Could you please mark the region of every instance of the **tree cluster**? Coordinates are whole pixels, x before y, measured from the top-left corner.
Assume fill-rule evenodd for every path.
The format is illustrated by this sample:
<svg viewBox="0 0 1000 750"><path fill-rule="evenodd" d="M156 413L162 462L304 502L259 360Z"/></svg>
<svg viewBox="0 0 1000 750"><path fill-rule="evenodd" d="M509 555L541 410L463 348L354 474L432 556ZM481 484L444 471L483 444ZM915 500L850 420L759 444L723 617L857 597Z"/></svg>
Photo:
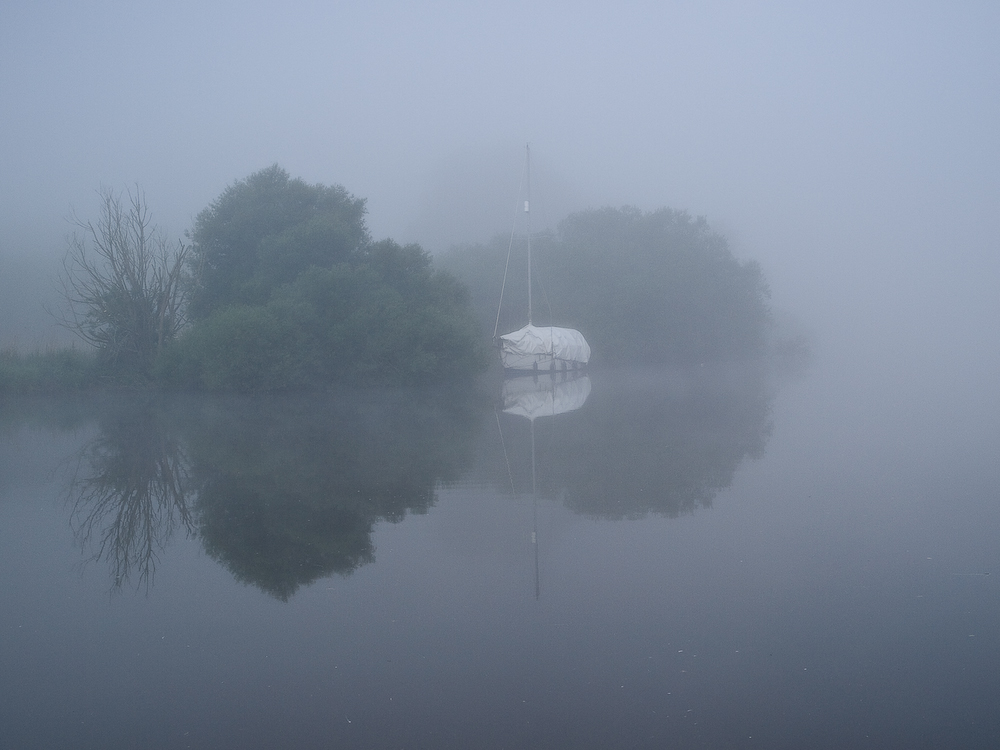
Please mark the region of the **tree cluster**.
<svg viewBox="0 0 1000 750"><path fill-rule="evenodd" d="M484 364L484 353L477 338L465 290L449 275L432 269L429 256L417 245L401 246L391 240L372 242L365 224L365 203L340 187L309 185L274 165L232 185L197 218L192 236L192 329L163 357L161 376L170 382L215 390L271 391L341 382L401 385L472 374Z"/></svg>
<svg viewBox="0 0 1000 750"><path fill-rule="evenodd" d="M437 270L420 246L372 240L365 222L366 203L339 186L310 185L274 165L233 183L196 218L188 243L171 246L152 224L143 194L101 192L101 213L97 223L81 222L66 259L63 289L69 312L64 322L97 349L101 371L121 381L152 381L178 388L264 392L347 383L381 385L413 385L469 376L485 368L509 246L505 240L455 248L440 259ZM579 327L594 351L593 364L684 364L750 357L765 351L771 336L769 293L759 264L735 259L723 237L683 211L604 208L573 214L561 223L558 233L533 236L534 323ZM500 333L521 327L527 318L526 252L512 261Z"/></svg>
<svg viewBox="0 0 1000 750"><path fill-rule="evenodd" d="M191 264L195 283L192 290L191 313L195 320L205 319L214 312L231 305L261 305L267 303L275 289L294 280L303 272L313 267L329 267L355 258L371 240L365 222L366 209L364 199L353 197L341 186L310 185L299 179L292 179L283 168L273 165L231 185L196 218L191 238L193 242Z"/></svg>
<svg viewBox="0 0 1000 750"><path fill-rule="evenodd" d="M476 331L466 291L451 275L432 269L430 258L418 245L401 246L391 240L372 242L365 221L365 202L338 186L310 185L274 165L232 184L196 218L189 244L170 254L162 237L152 230L144 200L130 194L128 203L105 193L99 223L83 225L87 241L75 240L67 259L63 290L72 314L66 321L83 339L96 346L109 372L120 379L155 380L165 386L211 390L272 391L321 386L335 382L407 385L473 374L485 365L486 353Z"/></svg>
<svg viewBox="0 0 1000 750"><path fill-rule="evenodd" d="M540 234L532 238L534 323L570 326L582 330L591 345L594 364L685 364L741 358L764 352L772 329L768 289L760 266L754 261L739 262L732 254L724 237L710 229L706 221L669 208L646 213L634 208L606 208L575 213L561 223L557 234ZM490 244L455 247L439 263L469 286L482 327L492 335L508 248L507 238L498 238ZM512 257L500 323L500 333L520 327L527 321L526 255L523 244Z"/></svg>

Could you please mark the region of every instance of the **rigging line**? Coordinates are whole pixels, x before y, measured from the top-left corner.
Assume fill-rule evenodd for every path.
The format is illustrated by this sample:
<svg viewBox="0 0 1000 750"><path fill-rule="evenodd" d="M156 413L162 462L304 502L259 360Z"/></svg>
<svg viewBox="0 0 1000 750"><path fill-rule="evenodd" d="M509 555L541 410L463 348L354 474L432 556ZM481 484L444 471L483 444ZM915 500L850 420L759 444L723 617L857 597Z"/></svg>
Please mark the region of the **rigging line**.
<svg viewBox="0 0 1000 750"><path fill-rule="evenodd" d="M525 180L525 173L527 169L527 161L521 171L517 194L517 199L515 202L514 214L509 241L508 248L497 313L493 338L496 339L499 327L499 323L502 307L512 248L516 229L518 212L520 205L520 198Z"/></svg>

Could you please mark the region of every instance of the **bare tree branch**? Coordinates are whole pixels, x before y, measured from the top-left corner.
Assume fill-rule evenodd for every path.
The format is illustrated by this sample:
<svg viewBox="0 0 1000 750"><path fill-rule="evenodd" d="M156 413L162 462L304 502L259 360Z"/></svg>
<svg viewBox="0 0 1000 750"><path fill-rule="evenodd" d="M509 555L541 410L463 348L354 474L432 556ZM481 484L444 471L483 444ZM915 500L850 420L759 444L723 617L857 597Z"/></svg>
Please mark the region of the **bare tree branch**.
<svg viewBox="0 0 1000 750"><path fill-rule="evenodd" d="M77 230L70 240L60 279L60 291L66 304L60 323L99 350L105 364L115 374L148 377L157 354L186 324L186 287L181 281L189 248L180 242L173 248L153 222L143 192L137 187L124 193L115 193L106 187L99 190L101 205L96 223L73 218Z"/></svg>

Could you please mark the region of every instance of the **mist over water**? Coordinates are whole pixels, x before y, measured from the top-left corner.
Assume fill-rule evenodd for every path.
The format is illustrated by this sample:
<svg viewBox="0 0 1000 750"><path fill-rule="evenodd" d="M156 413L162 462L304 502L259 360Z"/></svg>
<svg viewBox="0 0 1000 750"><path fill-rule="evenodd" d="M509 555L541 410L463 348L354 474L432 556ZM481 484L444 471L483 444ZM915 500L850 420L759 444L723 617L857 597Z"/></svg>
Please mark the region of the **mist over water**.
<svg viewBox="0 0 1000 750"><path fill-rule="evenodd" d="M486 393L356 392L302 397L8 400L0 413L0 534L6 562L0 573L11 606L4 609L3 727L16 746L124 746L141 738L152 747L322 746L332 741L360 748L404 742L439 747L530 745L603 747L626 741L633 746L845 746L870 741L881 746L991 746L998 733L992 696L1000 644L995 637L998 492L996 403L960 395L930 412L889 391L865 392L835 363L821 359L792 378L767 362L594 373L536 380ZM108 685L94 692L81 677L97 671Z"/></svg>

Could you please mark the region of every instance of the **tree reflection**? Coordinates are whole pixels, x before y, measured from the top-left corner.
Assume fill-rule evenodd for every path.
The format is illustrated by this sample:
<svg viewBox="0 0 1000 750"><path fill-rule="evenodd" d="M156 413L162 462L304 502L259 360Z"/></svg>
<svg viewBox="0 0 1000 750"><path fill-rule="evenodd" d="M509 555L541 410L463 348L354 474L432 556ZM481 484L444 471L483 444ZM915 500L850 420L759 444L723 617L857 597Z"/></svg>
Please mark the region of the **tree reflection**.
<svg viewBox="0 0 1000 750"><path fill-rule="evenodd" d="M561 499L572 511L607 519L635 518L650 514L674 516L710 505L746 459L762 455L769 436L773 387L768 368L745 365L638 373L595 373L579 382L572 409L546 392L547 417L534 407L534 457L529 421L516 410L498 415L506 438L501 445L488 404L472 393L363 390L298 396L232 397L120 398L99 408L98 433L81 450L73 483L73 525L82 543L110 568L114 588L150 585L160 553L177 530L197 536L209 555L239 579L283 601L318 578L351 573L374 559L372 532L380 521L396 522L432 507L438 486L460 479L528 492L535 458L538 494Z"/></svg>
<svg viewBox="0 0 1000 750"><path fill-rule="evenodd" d="M652 513L671 517L710 505L719 491L728 487L742 461L762 455L771 431L770 413L774 387L766 362L739 366L725 365L663 371L595 374L587 402L581 409L534 421L538 493L563 499L566 505L578 513L609 519L636 518ZM504 415L503 426L515 473L515 484L519 489L531 487L524 473L531 462L528 421Z"/></svg>
<svg viewBox="0 0 1000 750"><path fill-rule="evenodd" d="M287 600L300 586L333 574L347 575L374 558L371 535L377 521L400 521L409 513L424 513L434 502L437 483L458 477L470 462L479 410L451 394L369 391L332 395L218 400L212 402L189 432L197 492L198 533L208 553L228 568L237 579L255 585L279 599Z"/></svg>
<svg viewBox="0 0 1000 750"><path fill-rule="evenodd" d="M471 461L478 420L483 410L472 393L357 391L323 395L240 398L191 397L154 402L122 398L100 410L97 435L87 441L79 453L72 485L74 528L83 546L109 565L115 590L131 582L149 588L160 552L177 529L197 535L210 556L225 566L239 580L256 586L278 599L287 600L299 587L335 573L346 575L375 558L370 534L379 521L399 522L409 513L423 513L433 504L437 483L458 478Z"/></svg>
<svg viewBox="0 0 1000 750"><path fill-rule="evenodd" d="M195 529L188 485L188 462L177 436L164 424L164 412L147 401L126 398L101 411L98 435L87 441L80 451L72 484L74 530L84 548L93 550L91 559L105 561L110 568L113 591L131 583L148 588L152 581L159 553L178 527L189 534Z"/></svg>

